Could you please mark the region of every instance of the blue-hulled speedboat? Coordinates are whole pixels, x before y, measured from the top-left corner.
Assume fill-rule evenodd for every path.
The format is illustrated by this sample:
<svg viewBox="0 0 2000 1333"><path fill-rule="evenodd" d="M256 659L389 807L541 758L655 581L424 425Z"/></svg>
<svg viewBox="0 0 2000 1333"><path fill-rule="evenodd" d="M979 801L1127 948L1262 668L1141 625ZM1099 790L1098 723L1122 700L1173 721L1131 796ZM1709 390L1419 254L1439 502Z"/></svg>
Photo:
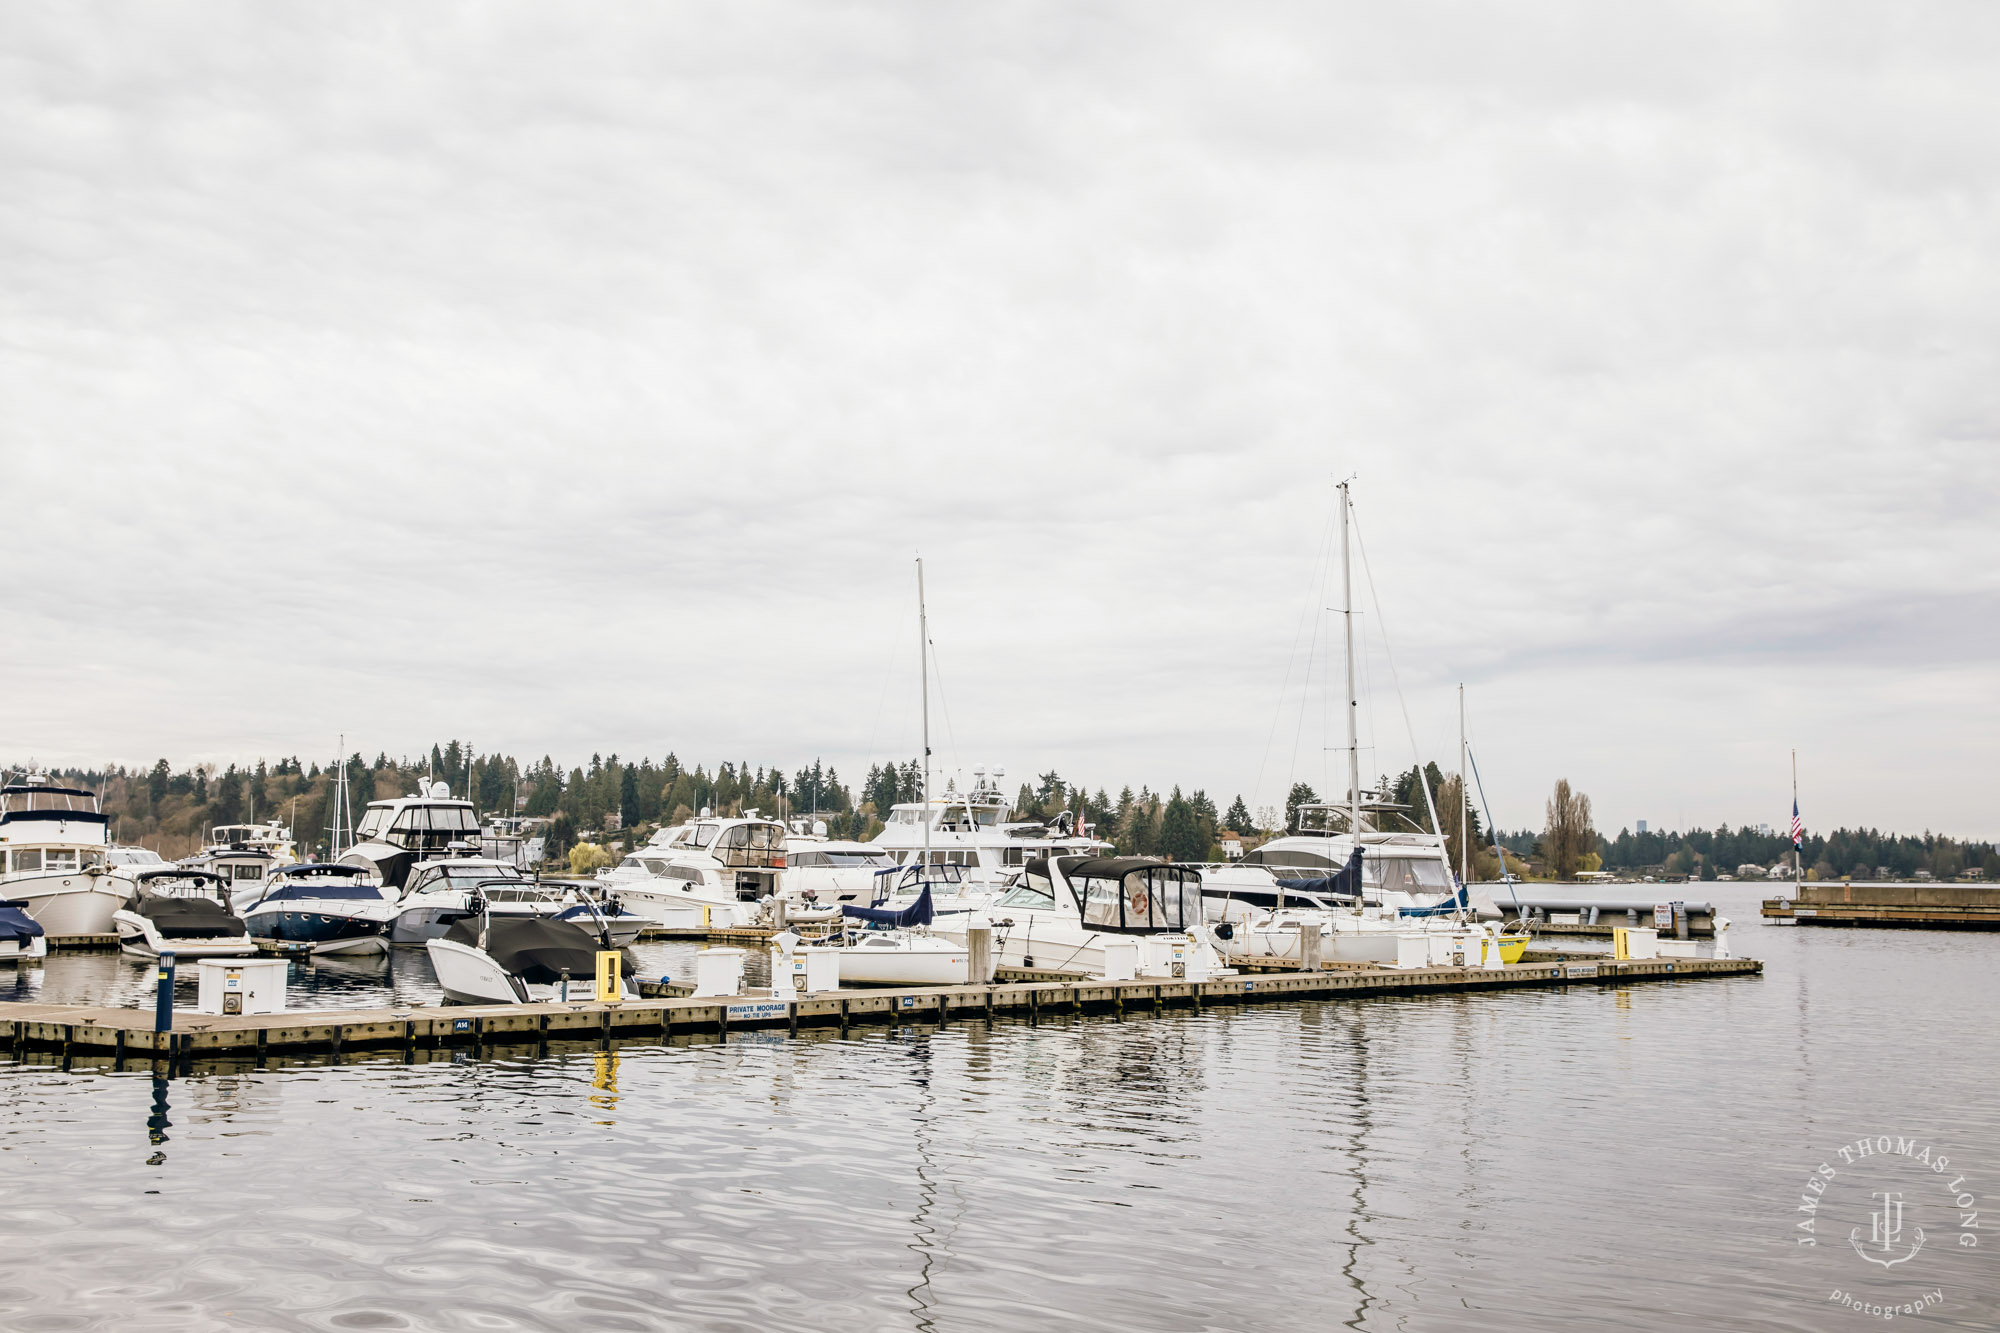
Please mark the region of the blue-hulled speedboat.
<svg viewBox="0 0 2000 1333"><path fill-rule="evenodd" d="M308 947L315 954L380 952L388 949L390 932L399 910L397 895L361 866L316 863L283 867L274 875L264 896L243 916L253 937Z"/></svg>

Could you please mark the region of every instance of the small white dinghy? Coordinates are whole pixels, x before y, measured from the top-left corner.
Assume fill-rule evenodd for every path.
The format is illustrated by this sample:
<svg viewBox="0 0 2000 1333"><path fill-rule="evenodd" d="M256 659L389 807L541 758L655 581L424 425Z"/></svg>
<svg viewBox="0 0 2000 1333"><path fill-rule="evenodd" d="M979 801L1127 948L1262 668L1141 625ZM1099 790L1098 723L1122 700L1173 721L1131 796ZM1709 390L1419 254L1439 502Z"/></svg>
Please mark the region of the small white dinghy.
<svg viewBox="0 0 2000 1333"><path fill-rule="evenodd" d="M904 909L870 909L844 905L841 910L850 923L839 951L841 985L890 985L915 986L968 984L971 953L966 945L929 932L934 903L927 885L914 904Z"/></svg>
<svg viewBox="0 0 2000 1333"><path fill-rule="evenodd" d="M510 1004L593 998L598 954L606 942L573 922L545 917L506 918L483 912L454 923L444 935L426 941L425 948L444 994L452 1002L478 1004ZM620 957L620 997L631 1001L639 998L629 979L629 965Z"/></svg>
<svg viewBox="0 0 2000 1333"><path fill-rule="evenodd" d="M47 951L47 942L43 927L26 913L26 903L21 900L0 900L0 962L13 962L45 958Z"/></svg>

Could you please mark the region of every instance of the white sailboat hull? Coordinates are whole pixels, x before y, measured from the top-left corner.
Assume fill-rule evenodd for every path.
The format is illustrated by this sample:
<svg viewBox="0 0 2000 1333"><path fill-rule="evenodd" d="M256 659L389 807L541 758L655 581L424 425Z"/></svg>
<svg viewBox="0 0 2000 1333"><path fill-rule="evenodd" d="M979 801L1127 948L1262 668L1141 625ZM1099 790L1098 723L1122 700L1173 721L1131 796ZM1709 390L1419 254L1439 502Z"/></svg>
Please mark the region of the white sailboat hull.
<svg viewBox="0 0 2000 1333"><path fill-rule="evenodd" d="M935 935L917 935L898 939L872 940L868 936L838 950L841 985L961 985L969 983L970 954L963 943Z"/></svg>

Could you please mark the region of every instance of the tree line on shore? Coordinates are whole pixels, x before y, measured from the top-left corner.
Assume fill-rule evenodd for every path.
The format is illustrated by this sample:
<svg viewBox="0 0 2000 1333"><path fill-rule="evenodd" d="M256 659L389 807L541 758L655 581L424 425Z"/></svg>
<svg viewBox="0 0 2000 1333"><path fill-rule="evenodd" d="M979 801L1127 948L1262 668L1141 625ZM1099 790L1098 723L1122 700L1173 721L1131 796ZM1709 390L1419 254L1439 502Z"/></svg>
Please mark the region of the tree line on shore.
<svg viewBox="0 0 2000 1333"><path fill-rule="evenodd" d="M581 838L627 845L644 830L689 819L704 808L731 815L747 811L817 818L831 837L867 840L879 833L893 804L920 799L923 775L918 760L875 764L852 789L819 760L793 771L741 761L685 767L672 752L659 761L598 755L566 772L548 756L526 764L452 740L412 757L350 755L345 764L351 820L372 800L411 793L421 783L442 783L485 813L545 817L551 854L560 855ZM1461 802L1458 779L1433 763L1380 779L1366 796L1377 825L1427 833L1438 827L1454 857L1465 846L1474 879L1498 878L1497 842L1512 874L1567 879L1581 871L1650 872L1711 880L1747 864L1768 868L1790 858L1790 837L1749 826L1679 832L1622 830L1612 839L1595 830L1588 796L1561 779L1546 804L1544 828L1490 834L1475 802ZM212 764L62 771L58 776L98 791L117 840L150 847L171 859L192 854L212 826L278 819L306 849L325 848L332 826L338 760L304 761L296 756L218 769ZM1051 771L1021 784L1012 802L1012 817L1048 821L1068 811L1123 853L1190 861L1219 859L1225 835L1255 842L1295 826L1299 806L1322 801L1309 783L1293 783L1281 812L1267 806L1253 814L1239 794L1223 810L1204 790L1090 789ZM1945 880L1971 872L2000 880L2000 854L1992 843L1844 828L1805 839L1805 867L1816 879L1910 877L1921 871ZM949 779L933 773L933 795L942 794Z"/></svg>

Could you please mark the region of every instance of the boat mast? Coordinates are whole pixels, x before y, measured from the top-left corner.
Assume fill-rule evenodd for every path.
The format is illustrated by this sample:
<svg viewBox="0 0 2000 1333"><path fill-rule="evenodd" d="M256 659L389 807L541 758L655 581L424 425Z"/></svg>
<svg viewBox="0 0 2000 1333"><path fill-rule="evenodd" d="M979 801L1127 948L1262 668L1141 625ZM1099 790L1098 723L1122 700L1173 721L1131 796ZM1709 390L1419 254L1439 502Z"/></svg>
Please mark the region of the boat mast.
<svg viewBox="0 0 2000 1333"><path fill-rule="evenodd" d="M1469 792L1467 786L1466 769L1465 706L1463 683L1458 688L1460 732L1460 802L1459 821L1461 826L1460 851L1460 882L1462 886L1469 881Z"/></svg>
<svg viewBox="0 0 2000 1333"><path fill-rule="evenodd" d="M927 614L925 606L922 561L919 555L916 561L919 598L920 643L920 691L922 704L923 818L923 852L921 865L929 865L931 808L930 777L930 762L931 750L928 737L928 655Z"/></svg>
<svg viewBox="0 0 2000 1333"><path fill-rule="evenodd" d="M1350 832L1356 848L1360 847L1359 786L1357 716L1358 703L1355 698L1353 615L1348 531L1349 525L1348 507L1350 502L1347 481L1339 482L1341 517L1341 568L1343 587L1343 620L1345 649Z"/></svg>

